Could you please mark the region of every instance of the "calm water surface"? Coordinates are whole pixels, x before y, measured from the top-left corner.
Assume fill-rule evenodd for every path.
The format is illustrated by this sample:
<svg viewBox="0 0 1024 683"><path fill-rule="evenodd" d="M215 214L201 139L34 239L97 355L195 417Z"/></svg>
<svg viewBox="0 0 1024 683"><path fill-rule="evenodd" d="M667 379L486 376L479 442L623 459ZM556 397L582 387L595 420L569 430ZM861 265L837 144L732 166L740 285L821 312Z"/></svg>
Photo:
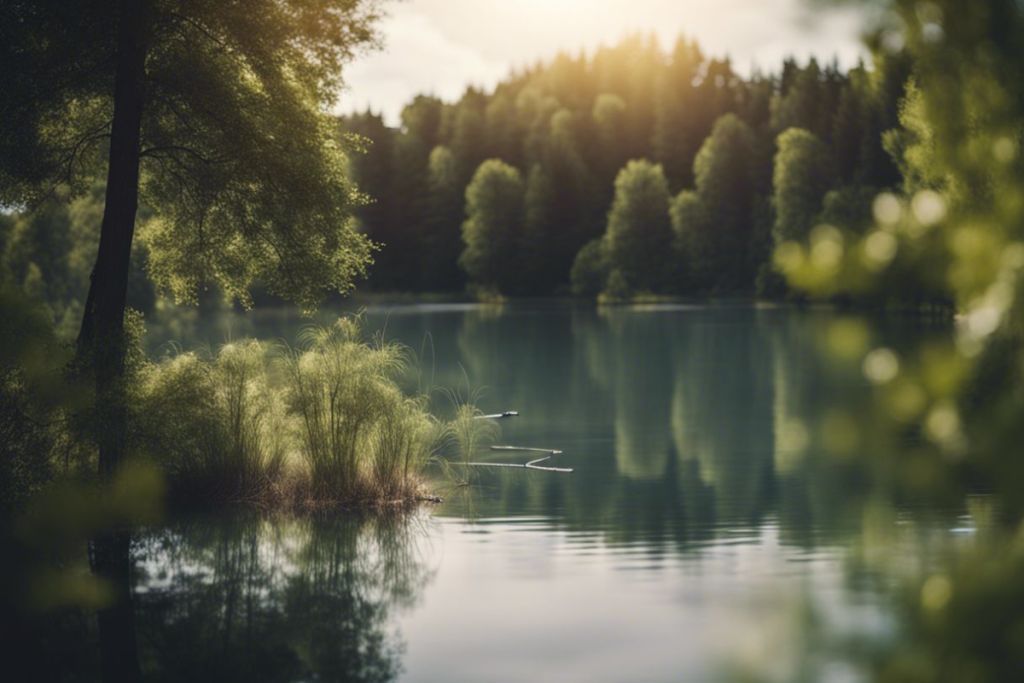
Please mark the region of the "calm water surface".
<svg viewBox="0 0 1024 683"><path fill-rule="evenodd" d="M143 658L169 678L264 680L552 681L866 681L871 649L900 642L900 628L893 614L894 577L927 561L929 546L972 533L965 512L900 502L894 507L878 504L886 495L855 465L857 434L848 434L843 417L865 409L870 389L856 365L838 363L826 352L836 316L830 312L743 306L666 306L605 311L564 306L371 306L366 325L408 345L423 361L412 385L476 390L483 411L519 410L521 417L501 421L503 443L564 450L554 464L575 469L571 474L475 468L473 485L454 489L441 478L433 485L446 501L409 519L189 519L152 530L137 543L139 632ZM291 338L306 321L293 315L260 315L152 329L151 338L177 338L188 346L240 337ZM872 342L897 348L949 331L919 322L891 321L875 330ZM529 458L484 452L477 459L511 463ZM879 556L892 571L877 571ZM449 407L438 393L437 410Z"/></svg>

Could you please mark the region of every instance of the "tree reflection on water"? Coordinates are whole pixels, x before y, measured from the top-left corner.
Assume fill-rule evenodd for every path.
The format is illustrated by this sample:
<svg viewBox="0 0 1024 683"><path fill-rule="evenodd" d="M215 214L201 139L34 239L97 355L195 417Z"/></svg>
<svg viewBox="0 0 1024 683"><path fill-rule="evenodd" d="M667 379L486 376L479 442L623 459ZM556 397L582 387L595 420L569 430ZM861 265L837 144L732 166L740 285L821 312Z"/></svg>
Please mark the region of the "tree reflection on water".
<svg viewBox="0 0 1024 683"><path fill-rule="evenodd" d="M388 630L393 610L410 606L429 577L418 554L423 531L421 518L383 515L370 518L326 516L311 519L280 521L250 516L211 525L208 521L174 526L141 539L136 552L142 560L136 609L144 669L160 680L262 680L389 681L399 674L402 647L399 635Z"/></svg>
<svg viewBox="0 0 1024 683"><path fill-rule="evenodd" d="M75 609L48 614L44 620L26 619L23 625L32 629L25 639L37 647L11 652L7 671L24 671L30 680L97 680L101 671L95 654L100 641L135 639L144 680L191 681L391 681L400 674L403 643L392 625L396 611L412 606L431 575L420 554L427 537L426 520L419 515L378 514L370 517L345 513L302 518L245 514L222 518L195 518L137 534L132 545L134 633L103 633L103 627ZM103 680L126 680L113 669L105 669Z"/></svg>

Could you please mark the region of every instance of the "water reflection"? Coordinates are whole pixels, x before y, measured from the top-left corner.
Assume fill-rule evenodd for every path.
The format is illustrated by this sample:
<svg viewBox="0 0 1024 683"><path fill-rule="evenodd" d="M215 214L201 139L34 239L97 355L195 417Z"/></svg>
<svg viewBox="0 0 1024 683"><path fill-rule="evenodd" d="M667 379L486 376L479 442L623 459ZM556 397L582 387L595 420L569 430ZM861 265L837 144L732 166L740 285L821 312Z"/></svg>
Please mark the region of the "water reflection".
<svg viewBox="0 0 1024 683"><path fill-rule="evenodd" d="M993 626L1018 634L1020 554L978 516L984 498L919 496L905 486L904 468L921 452L919 435L884 429L880 405L857 360L828 353L840 315L833 312L732 306L599 310L563 306L369 308L367 325L409 345L425 362L411 386L481 387L484 412L519 409L523 416L502 423L506 443L564 449L559 464L575 469L571 476L486 468L470 488L443 492L448 500L436 511L442 555L436 579L425 588L422 568L403 581L405 562L369 561L377 570L361 569L364 557L402 556L408 535L365 553L358 534L341 528L316 531L257 522L220 556L205 522L190 531L172 528L170 546L204 550L203 559L176 557L153 536L143 548L151 558L139 603L142 624L160 624L140 638L144 668L156 660L176 663L172 677L231 672L385 680L406 669L411 680L551 679L740 680L942 680L942 652L957 652L956 662L989 681L1014 671L1013 638L994 635ZM949 337L946 325L894 319L872 329L870 343L902 353ZM253 318L253 333L264 338L290 336L301 321ZM356 578L387 576L386 565L398 568L386 585ZM974 613L981 606L998 616L989 623ZM266 650L258 657L244 655L258 641ZM402 611L419 593L426 596L415 610ZM163 594L169 616L155 618ZM196 568L216 566L216 581ZM439 394L434 408L450 409ZM996 643L985 656L984 638Z"/></svg>
<svg viewBox="0 0 1024 683"><path fill-rule="evenodd" d="M125 566L131 577L131 599L123 595L94 621L86 611L64 609L42 615L5 615L4 675L19 674L6 680L105 681L139 680L156 681L392 681L401 674L404 642L393 623L399 613L413 606L432 575L426 561L431 536L429 520L419 515L327 516L310 519L244 514L215 518L196 518L136 533Z"/></svg>
<svg viewBox="0 0 1024 683"><path fill-rule="evenodd" d="M503 423L505 441L565 449L562 463L577 470L570 477L538 477L500 470L482 472L471 514L501 518L537 514L557 519L570 528L599 529L622 542L667 543L680 548L727 528L756 526L777 514L784 539L807 546L851 532L871 485L857 457L840 457L826 447L839 406L848 415L867 414L873 405L870 387L856 364L836 363L823 351L835 313L740 307L663 307L655 310L538 308L463 312L442 320L432 317L434 346L458 345L457 356L438 359L436 377L459 379L459 362L472 382L485 388L484 410L520 409L521 418ZM911 322L890 325L880 333L883 342L897 348L946 331ZM414 314L388 317L388 331L412 346L423 324ZM445 511L454 514L470 514L455 501ZM382 321L389 313L371 310Z"/></svg>
<svg viewBox="0 0 1024 683"><path fill-rule="evenodd" d="M862 429L879 408L858 362L839 362L827 352L831 328L841 316L835 312L735 305L595 309L562 305L460 306L369 306L366 325L408 345L421 358L421 370L409 385L479 390L485 413L518 408L523 416L502 423L505 442L564 449L560 464L577 469L571 477L539 476L508 470L481 470L471 510L455 500L443 510L448 514L496 517L543 515L574 529L600 529L614 539L686 546L691 540L706 538L717 529L758 525L771 515L779 518L784 539L806 546L855 532L865 499L898 495L885 470L888 454L913 452L913 441L891 443L883 430ZM951 334L946 325L894 318L876 327L874 343L900 351ZM260 313L246 318L247 332L262 338L290 338L306 321L293 315ZM241 323L230 317L191 330L182 343L219 343ZM435 392L434 408L441 413L451 408L447 398Z"/></svg>
<svg viewBox="0 0 1024 683"><path fill-rule="evenodd" d="M419 556L423 531L422 520L384 516L364 519L334 516L310 520L289 520L242 517L229 522L202 520L176 525L140 538L136 551L142 572L136 588L136 610L144 671L154 680L259 680L390 681L400 672L401 637L389 626L396 610L411 606L430 575Z"/></svg>

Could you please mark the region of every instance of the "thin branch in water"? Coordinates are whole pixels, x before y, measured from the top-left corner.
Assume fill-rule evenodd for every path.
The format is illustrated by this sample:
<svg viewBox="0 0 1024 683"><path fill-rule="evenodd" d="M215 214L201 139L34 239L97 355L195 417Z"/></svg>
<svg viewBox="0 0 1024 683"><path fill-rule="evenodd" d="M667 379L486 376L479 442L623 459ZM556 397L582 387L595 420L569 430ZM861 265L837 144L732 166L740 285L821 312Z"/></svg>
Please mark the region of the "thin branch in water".
<svg viewBox="0 0 1024 683"><path fill-rule="evenodd" d="M507 451L544 453L548 455L523 463L495 463L473 462L458 462L454 464L470 467L488 467L521 468L542 471L561 473L570 473L574 471L572 468L541 466L537 463L545 462L556 455L561 455L563 451L555 449L513 446L492 446L491 451Z"/></svg>

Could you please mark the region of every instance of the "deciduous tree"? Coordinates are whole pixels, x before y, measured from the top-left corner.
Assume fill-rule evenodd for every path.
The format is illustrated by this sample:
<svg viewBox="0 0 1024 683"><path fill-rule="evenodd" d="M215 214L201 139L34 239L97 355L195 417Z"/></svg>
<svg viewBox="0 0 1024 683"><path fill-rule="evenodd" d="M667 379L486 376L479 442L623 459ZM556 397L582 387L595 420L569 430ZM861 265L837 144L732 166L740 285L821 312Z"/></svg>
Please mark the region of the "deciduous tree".
<svg viewBox="0 0 1024 683"><path fill-rule="evenodd" d="M625 166L615 180L615 197L609 213L605 238L611 267L620 271L630 289L657 291L665 285L670 264L672 234L669 216L669 191L662 167L646 161L632 161Z"/></svg>
<svg viewBox="0 0 1024 683"><path fill-rule="evenodd" d="M523 264L521 260L524 205L524 185L520 174L516 169L501 161L491 159L480 165L466 191L466 220L461 228L465 247L460 258L460 263L474 284L503 292L514 292L522 283Z"/></svg>
<svg viewBox="0 0 1024 683"><path fill-rule="evenodd" d="M326 111L340 93L342 65L374 39L375 2L358 0L252 0L243 4L204 0L183 3L166 0L14 1L0 8L0 121L0 202L13 206L34 202L58 181L80 189L84 180L99 172L107 179L99 246L79 336L79 349L94 373L98 393L100 471L110 473L123 453L125 407L121 385L125 358L123 326L131 253L140 198L158 213L147 241L151 247L150 274L163 290L180 300L194 300L200 282L216 282L228 295L246 302L249 285L256 280L310 309L327 290L347 290L370 262L370 246L351 221L351 208L360 200L345 176L345 150Z"/></svg>

